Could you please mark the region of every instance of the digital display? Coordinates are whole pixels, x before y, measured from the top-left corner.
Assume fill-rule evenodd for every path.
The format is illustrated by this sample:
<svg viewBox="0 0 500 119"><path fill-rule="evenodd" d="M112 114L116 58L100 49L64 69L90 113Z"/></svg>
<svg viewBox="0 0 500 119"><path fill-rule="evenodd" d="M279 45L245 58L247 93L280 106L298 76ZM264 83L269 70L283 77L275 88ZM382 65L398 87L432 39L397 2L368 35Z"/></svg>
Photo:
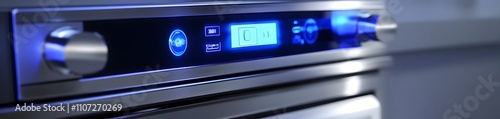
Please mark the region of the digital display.
<svg viewBox="0 0 500 119"><path fill-rule="evenodd" d="M278 44L277 31L277 24L276 22L272 22L270 23L262 23L246 24L232 25L230 26L231 38L231 48L249 47L256 46L270 45L274 45Z"/></svg>
<svg viewBox="0 0 500 119"><path fill-rule="evenodd" d="M359 47L360 43L356 35L352 33L351 29L356 29L351 17L357 14L327 11L315 11L313 12L287 12L265 13L239 14L224 15L224 20L217 15L193 16L182 17L148 18L117 20L108 20L86 21L83 25L85 31L93 31L102 34L106 41L109 51L108 62L103 70L95 74L83 76L87 78L130 73L153 70L189 67L242 61L301 54L342 48ZM147 67L155 67L153 69Z"/></svg>

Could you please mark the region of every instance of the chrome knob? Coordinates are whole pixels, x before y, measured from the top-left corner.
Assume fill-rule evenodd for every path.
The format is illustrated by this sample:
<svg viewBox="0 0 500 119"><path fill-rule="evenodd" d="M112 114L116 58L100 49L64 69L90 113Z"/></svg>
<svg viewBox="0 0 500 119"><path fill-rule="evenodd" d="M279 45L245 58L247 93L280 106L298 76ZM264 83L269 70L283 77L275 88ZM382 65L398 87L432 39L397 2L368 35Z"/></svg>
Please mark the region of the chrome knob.
<svg viewBox="0 0 500 119"><path fill-rule="evenodd" d="M398 26L391 16L385 13L384 13L379 14L362 15L359 17L358 28L358 37L363 41L390 41L394 39L396 35Z"/></svg>
<svg viewBox="0 0 500 119"><path fill-rule="evenodd" d="M378 19L375 27L376 35L379 40L385 41L389 41L394 40L395 36L396 38L397 29L398 25L397 24L391 16L387 14L381 14Z"/></svg>
<svg viewBox="0 0 500 119"><path fill-rule="evenodd" d="M55 70L64 74L69 74L82 75L94 73L99 71L103 69L107 62L108 48L103 38L99 33L93 32L85 32L75 29L71 27L61 27L51 32L47 38L44 44L44 58L47 63L49 67Z"/></svg>

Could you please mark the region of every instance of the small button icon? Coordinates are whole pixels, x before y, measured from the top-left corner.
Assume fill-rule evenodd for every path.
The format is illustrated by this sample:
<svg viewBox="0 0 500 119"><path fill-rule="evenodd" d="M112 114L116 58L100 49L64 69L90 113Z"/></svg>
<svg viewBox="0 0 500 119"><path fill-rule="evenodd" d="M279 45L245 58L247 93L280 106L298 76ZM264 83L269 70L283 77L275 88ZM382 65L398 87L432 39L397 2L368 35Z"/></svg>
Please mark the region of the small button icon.
<svg viewBox="0 0 500 119"><path fill-rule="evenodd" d="M218 26L205 26L205 36L220 36L220 27Z"/></svg>
<svg viewBox="0 0 500 119"><path fill-rule="evenodd" d="M242 46L248 46L257 44L257 28L255 27L242 27L238 29L239 31L239 45Z"/></svg>
<svg viewBox="0 0 500 119"><path fill-rule="evenodd" d="M204 45L206 46L206 52L216 52L221 51L221 42L217 42L219 43L213 43Z"/></svg>

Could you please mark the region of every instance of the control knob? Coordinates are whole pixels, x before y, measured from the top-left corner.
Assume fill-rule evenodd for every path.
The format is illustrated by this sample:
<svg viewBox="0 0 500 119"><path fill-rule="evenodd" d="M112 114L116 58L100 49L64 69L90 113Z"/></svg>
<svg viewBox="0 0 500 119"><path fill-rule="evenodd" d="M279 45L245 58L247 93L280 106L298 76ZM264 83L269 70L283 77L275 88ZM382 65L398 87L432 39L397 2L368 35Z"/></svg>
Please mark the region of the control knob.
<svg viewBox="0 0 500 119"><path fill-rule="evenodd" d="M103 38L99 33L95 32L86 32L70 27L61 27L51 32L48 36L43 46L44 54L44 58L49 67L61 73L66 74L82 75L95 73L103 69L107 62L108 52L108 48Z"/></svg>

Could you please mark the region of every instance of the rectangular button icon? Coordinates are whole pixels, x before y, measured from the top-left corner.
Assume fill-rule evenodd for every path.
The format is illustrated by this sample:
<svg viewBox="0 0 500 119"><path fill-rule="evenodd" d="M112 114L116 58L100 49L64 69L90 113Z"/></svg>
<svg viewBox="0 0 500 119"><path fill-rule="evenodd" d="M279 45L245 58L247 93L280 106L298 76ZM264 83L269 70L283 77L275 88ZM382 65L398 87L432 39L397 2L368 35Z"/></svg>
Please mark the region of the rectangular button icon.
<svg viewBox="0 0 500 119"><path fill-rule="evenodd" d="M219 43L212 43L204 45L206 46L206 52L216 52L221 51L221 42L217 42Z"/></svg>
<svg viewBox="0 0 500 119"><path fill-rule="evenodd" d="M247 46L256 45L257 43L257 28L255 27L242 27L238 29L239 43L240 46Z"/></svg>
<svg viewBox="0 0 500 119"><path fill-rule="evenodd" d="M256 46L269 45L278 44L277 33L277 23L273 22L269 22L267 23L245 24L233 25L232 24L230 28L231 30L231 48L248 47Z"/></svg>
<svg viewBox="0 0 500 119"><path fill-rule="evenodd" d="M219 36L220 34L220 27L218 26L205 26L205 36Z"/></svg>

